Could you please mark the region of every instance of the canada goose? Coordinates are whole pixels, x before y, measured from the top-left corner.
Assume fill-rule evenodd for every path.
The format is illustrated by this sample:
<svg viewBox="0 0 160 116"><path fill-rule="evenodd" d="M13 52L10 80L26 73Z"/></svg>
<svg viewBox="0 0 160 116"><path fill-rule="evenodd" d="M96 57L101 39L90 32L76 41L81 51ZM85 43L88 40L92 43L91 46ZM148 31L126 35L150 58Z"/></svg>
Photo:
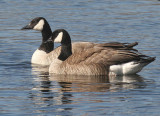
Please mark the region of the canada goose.
<svg viewBox="0 0 160 116"><path fill-rule="evenodd" d="M51 29L46 19L42 17L37 17L33 19L29 24L22 28L22 30L32 29L35 30L41 31L42 35L42 42L40 46L33 54L31 59L31 63L37 64L48 65L49 65L51 61L49 61L51 60L47 57L50 52L54 50L52 49L54 49L53 42L48 39L51 37L52 33Z"/></svg>
<svg viewBox="0 0 160 116"><path fill-rule="evenodd" d="M52 34L52 41L61 43L61 51L59 54L58 58L52 62L49 68L49 73L62 74L84 75L124 75L135 74L142 70L143 67L155 60L155 57L150 57L140 54L139 52L126 47L124 48L107 47L107 46L99 44L95 45L92 47L72 54L72 46L70 36L66 30L62 29L57 29L59 30L55 30Z"/></svg>
<svg viewBox="0 0 160 116"><path fill-rule="evenodd" d="M50 40L52 33L50 26L46 19L42 17L35 17L30 23L21 29L24 30L31 29L41 31L42 35L42 42L40 46L33 54L31 59L31 63L35 64L46 65L50 65L53 60L57 58L59 53L60 53L60 49L61 47L54 49L54 45L52 41ZM98 44L87 42L76 42L72 44L72 52L79 52L85 49L91 48ZM131 44L125 43L111 42L113 43L108 43L104 44L104 46L108 46L121 48L126 47L131 48L138 44L137 43L137 42Z"/></svg>

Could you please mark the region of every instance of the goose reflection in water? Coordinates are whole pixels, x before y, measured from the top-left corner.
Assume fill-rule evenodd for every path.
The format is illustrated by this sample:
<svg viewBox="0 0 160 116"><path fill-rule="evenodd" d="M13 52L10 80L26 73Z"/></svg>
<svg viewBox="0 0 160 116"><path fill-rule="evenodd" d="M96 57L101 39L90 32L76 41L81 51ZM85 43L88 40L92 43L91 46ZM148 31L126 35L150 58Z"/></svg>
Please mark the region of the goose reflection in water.
<svg viewBox="0 0 160 116"><path fill-rule="evenodd" d="M53 110L51 111L56 112L61 112L66 111L70 116L70 111L74 108L73 106L81 101L78 100L80 99L84 99L83 96L85 96L86 92L88 93L87 97L91 98L93 94L104 94L107 98L106 93L109 92L115 92L122 91L122 89L128 89L145 88L146 85L143 78L142 77L138 75L118 76L114 77L100 76L84 76L64 75L49 75L48 71L48 67L41 67L34 65L32 67L33 81L34 87L31 92L30 97L36 107L44 108L52 106ZM45 110L39 110L36 112L45 112ZM102 102L102 100L98 101L95 102Z"/></svg>
<svg viewBox="0 0 160 116"><path fill-rule="evenodd" d="M114 92L118 91L120 89L132 89L144 87L146 86L144 80L141 76L137 75L133 75L115 76L84 76L66 75L53 75L55 74L49 75L48 72L48 67L38 67L34 65L32 67L33 70L32 71L36 76L35 80L38 81L42 82L47 79L48 81L52 82L52 84L50 88L47 88L52 91L58 90L56 91L59 92L98 92L103 92L107 91ZM43 88L42 88L40 89L45 89ZM45 85L41 86L42 87Z"/></svg>

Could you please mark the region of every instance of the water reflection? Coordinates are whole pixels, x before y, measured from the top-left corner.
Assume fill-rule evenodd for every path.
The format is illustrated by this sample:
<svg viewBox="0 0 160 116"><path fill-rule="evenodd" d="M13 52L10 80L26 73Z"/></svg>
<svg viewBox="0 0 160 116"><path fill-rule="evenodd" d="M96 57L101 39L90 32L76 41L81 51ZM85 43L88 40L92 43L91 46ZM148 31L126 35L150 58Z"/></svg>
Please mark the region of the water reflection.
<svg viewBox="0 0 160 116"><path fill-rule="evenodd" d="M66 75L53 75L55 74L49 75L48 72L48 67L38 67L32 66L33 68L33 74L36 75L35 81L37 81L41 82L41 87L36 89L44 90L48 89L54 91L52 90L59 92L100 92L109 91L114 92L112 91L117 91L120 89L133 89L143 87L145 87L145 83L142 77L138 75L134 75L118 76L109 76L111 77L105 76L84 76ZM49 86L49 85L51 86L46 88L46 86ZM52 84L50 83L54 83L54 85Z"/></svg>
<svg viewBox="0 0 160 116"><path fill-rule="evenodd" d="M49 75L48 71L48 67L41 67L34 65L32 67L32 73L34 77L33 81L34 85L34 87L30 93L29 99L30 98L33 102L36 107L44 108L52 106L53 110L53 112L57 112L66 111L68 114L73 109L72 105L76 104L75 95L75 93L81 94L85 94L85 92L94 92L94 95L97 91L98 93L115 92L122 91L122 89L126 89L128 90L130 89L143 88L146 86L144 80L141 76L137 75L123 76L110 77L106 76L87 76L59 75ZM39 113L46 111L44 110L40 111L42 110L37 109ZM79 95L82 96L84 95Z"/></svg>

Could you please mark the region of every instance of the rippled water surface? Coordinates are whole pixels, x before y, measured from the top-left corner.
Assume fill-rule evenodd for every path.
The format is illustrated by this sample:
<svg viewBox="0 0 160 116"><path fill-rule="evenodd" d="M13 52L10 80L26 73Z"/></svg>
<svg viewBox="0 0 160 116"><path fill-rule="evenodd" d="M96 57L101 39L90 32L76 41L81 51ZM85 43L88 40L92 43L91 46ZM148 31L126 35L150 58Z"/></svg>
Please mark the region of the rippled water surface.
<svg viewBox="0 0 160 116"><path fill-rule="evenodd" d="M72 0L68 1L64 0L13 0L1 0L0 3L0 115L5 116L11 115L20 116L26 116L30 115L39 116L47 116L60 115L69 116L73 115L82 116L112 115L121 116L143 116L158 116L160 112L160 32L160 1L154 0L107 0L103 1L95 0ZM48 75L47 71L48 67L40 68L32 68L30 61L33 52L37 49L41 42L41 34L36 31L25 31L19 30L24 26L29 23L30 20L41 15L46 18L53 29L63 28L68 30L71 35L72 41L90 41L99 43L115 41L124 42L139 42L139 44L136 48L141 52L147 55L156 56L156 60L143 69L138 75L115 77L68 76L62 76Z"/></svg>

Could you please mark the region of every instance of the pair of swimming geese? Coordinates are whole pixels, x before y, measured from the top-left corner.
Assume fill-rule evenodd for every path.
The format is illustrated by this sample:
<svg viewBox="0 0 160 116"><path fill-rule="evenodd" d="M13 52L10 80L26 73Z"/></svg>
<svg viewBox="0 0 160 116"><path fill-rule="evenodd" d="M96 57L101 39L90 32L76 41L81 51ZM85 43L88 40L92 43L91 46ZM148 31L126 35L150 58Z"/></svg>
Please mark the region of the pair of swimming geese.
<svg viewBox="0 0 160 116"><path fill-rule="evenodd" d="M155 57L150 57L139 53L136 49L132 48L138 44L137 42L133 43L121 43L117 42L107 43L100 43L100 44L89 42L79 42L71 43L71 39L69 34L66 30L62 29L55 30L52 34L52 32L50 26L45 18L41 17L37 17L32 20L28 25L22 28L23 30L26 29L31 29L40 31L42 34L42 42L40 46L34 53L32 57L31 62L35 64L46 65L50 66L49 67L49 73L60 74L86 75L126 75L135 74L141 71L143 67L155 60ZM61 43L61 46L54 49L54 42L58 42Z"/></svg>

